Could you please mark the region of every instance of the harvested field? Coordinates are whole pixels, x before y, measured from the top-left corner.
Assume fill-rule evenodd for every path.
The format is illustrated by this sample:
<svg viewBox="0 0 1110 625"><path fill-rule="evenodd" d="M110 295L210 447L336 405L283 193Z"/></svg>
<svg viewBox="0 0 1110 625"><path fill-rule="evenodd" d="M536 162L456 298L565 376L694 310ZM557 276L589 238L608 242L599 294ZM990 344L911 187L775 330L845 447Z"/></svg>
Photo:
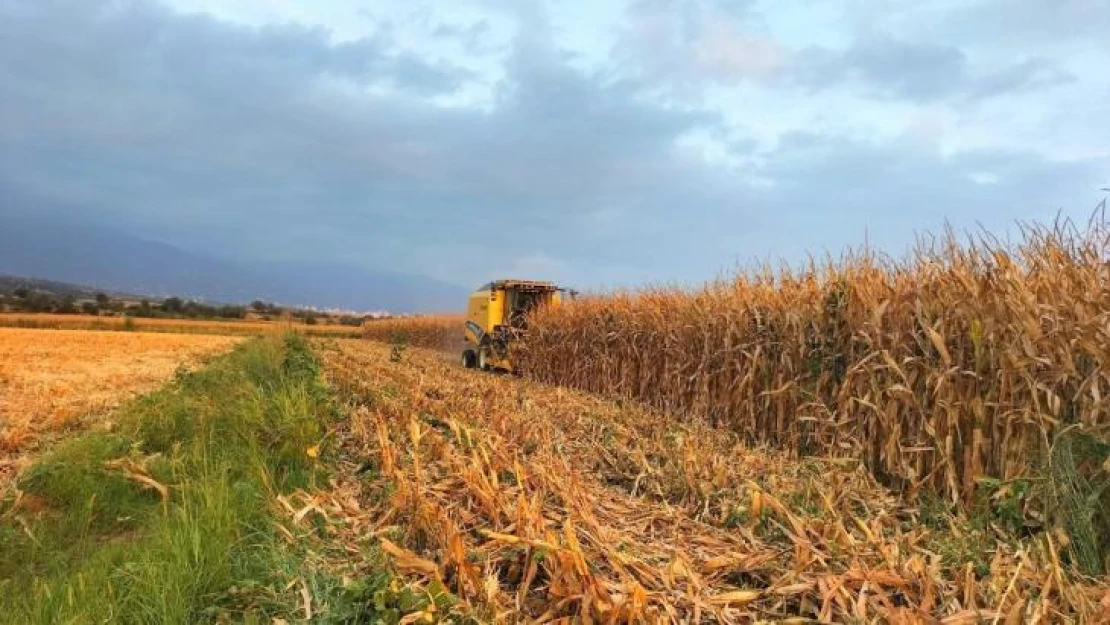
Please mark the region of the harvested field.
<svg viewBox="0 0 1110 625"><path fill-rule="evenodd" d="M403 343L409 346L432 349L453 353L461 351L463 340L463 326L465 317L445 315L440 316L376 319L368 320L363 326L363 337L372 340L389 343Z"/></svg>
<svg viewBox="0 0 1110 625"><path fill-rule="evenodd" d="M580 392L464 370L427 351L409 350L400 362L392 362L389 345L347 340L319 342L329 378L350 415L338 437L340 465L334 490L325 496L308 497L294 518L305 525L310 513L326 517L351 553L363 553L368 539L415 588L447 587L460 601L453 609L481 621L734 622L797 617L832 622L1105 622L1110 616L1110 593L1106 581L1081 577L1061 563L1059 536L1049 531L1022 538L995 522L976 523L951 513L940 499L913 506L879 484L856 458L814 457L798 461L773 450L746 447L739 432L698 419L674 420L644 408L607 401ZM348 562L352 575L368 574L362 557Z"/></svg>
<svg viewBox="0 0 1110 625"><path fill-rule="evenodd" d="M89 416L106 413L129 397L151 390L170 378L180 367L193 368L207 357L225 351L240 340L232 337L156 333L0 328L0 484L13 473L18 462L16 456L34 446L39 439L75 424Z"/></svg>
<svg viewBox="0 0 1110 625"><path fill-rule="evenodd" d="M0 327L10 327L34 329L109 330L131 330L149 332L163 332L189 334L254 335L272 331L293 330L315 335L338 336L357 336L361 331L360 327L329 324L312 325L282 321L259 321L207 319L142 318L134 317L57 314L0 313Z"/></svg>

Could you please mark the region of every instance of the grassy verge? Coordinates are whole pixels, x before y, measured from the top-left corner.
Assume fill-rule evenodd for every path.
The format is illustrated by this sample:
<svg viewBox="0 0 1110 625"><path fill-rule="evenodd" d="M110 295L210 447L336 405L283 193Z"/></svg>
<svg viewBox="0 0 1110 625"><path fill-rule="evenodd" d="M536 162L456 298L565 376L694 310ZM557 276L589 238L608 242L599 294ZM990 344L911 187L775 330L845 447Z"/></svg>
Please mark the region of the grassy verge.
<svg viewBox="0 0 1110 625"><path fill-rule="evenodd" d="M277 494L315 486L322 472L307 451L320 441L333 409L314 357L300 337L275 335L253 340L199 372L182 375L168 386L121 409L113 432L90 432L64 442L22 476L19 497L0 504L0 622L21 623L269 621L296 615L306 575L297 549L284 542L275 524L273 501Z"/></svg>

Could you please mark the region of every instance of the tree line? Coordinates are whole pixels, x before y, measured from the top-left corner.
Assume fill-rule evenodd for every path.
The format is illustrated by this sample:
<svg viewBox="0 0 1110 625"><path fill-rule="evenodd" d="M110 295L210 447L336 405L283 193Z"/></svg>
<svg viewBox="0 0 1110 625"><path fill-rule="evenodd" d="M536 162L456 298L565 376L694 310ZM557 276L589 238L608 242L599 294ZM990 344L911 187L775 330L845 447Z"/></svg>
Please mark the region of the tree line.
<svg viewBox="0 0 1110 625"><path fill-rule="evenodd" d="M0 311L33 313L78 314L105 316L128 316L142 318L245 319L250 314L265 321L289 317L310 325L319 323L324 320L345 325L360 326L365 317L354 315L334 315L306 309L284 307L276 304L257 300L248 305L211 304L172 296L161 300L142 299L130 300L114 297L99 291L93 297L79 298L71 294L60 295L43 290L26 287L14 288L10 295L0 295Z"/></svg>
<svg viewBox="0 0 1110 625"><path fill-rule="evenodd" d="M100 292L89 298L78 298L71 294L61 295L38 289L18 287L9 296L0 296L0 308L9 312L104 315L114 316L125 315L138 317L209 318L244 319L247 313L247 307L239 305L215 305L174 297L158 300L141 299L136 301L116 298Z"/></svg>

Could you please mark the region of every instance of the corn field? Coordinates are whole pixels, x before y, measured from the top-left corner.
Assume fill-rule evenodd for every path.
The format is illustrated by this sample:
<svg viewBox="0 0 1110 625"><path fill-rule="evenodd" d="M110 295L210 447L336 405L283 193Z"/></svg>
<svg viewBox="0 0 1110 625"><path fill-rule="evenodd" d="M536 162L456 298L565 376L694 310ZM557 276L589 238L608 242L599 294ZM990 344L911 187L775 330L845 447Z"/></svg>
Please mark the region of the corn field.
<svg viewBox="0 0 1110 625"><path fill-rule="evenodd" d="M925 488L957 501L970 502L983 475L1008 481L1041 472L1061 432L1092 438L1104 452L1110 436L1110 227L1099 217L1082 231L1065 222L1051 227L1023 227L1019 243L1005 245L986 234L959 240L954 234L920 241L910 258L897 262L860 252L800 271L765 271L691 291L660 289L590 298L535 313L517 361L535 379L616 397L634 399L684 418L701 418L800 455L858 456L884 482L913 496ZM1078 469L1088 477L1099 468Z"/></svg>
<svg viewBox="0 0 1110 625"><path fill-rule="evenodd" d="M416 347L453 352L460 351L463 340L463 326L464 320L462 316L426 316L422 317L403 317L367 320L363 326L363 338L388 343L402 343Z"/></svg>

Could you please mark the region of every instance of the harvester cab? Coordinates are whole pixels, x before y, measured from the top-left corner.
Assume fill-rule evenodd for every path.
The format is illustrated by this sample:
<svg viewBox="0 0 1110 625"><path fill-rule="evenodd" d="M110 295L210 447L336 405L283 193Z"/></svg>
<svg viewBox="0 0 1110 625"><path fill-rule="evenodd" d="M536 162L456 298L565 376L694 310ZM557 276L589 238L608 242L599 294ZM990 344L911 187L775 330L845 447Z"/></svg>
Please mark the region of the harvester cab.
<svg viewBox="0 0 1110 625"><path fill-rule="evenodd" d="M538 307L560 303L563 290L551 282L523 280L498 280L484 285L470 295L464 330L464 347L462 353L463 367L490 370L514 371L511 356L511 344L527 326L528 315Z"/></svg>

